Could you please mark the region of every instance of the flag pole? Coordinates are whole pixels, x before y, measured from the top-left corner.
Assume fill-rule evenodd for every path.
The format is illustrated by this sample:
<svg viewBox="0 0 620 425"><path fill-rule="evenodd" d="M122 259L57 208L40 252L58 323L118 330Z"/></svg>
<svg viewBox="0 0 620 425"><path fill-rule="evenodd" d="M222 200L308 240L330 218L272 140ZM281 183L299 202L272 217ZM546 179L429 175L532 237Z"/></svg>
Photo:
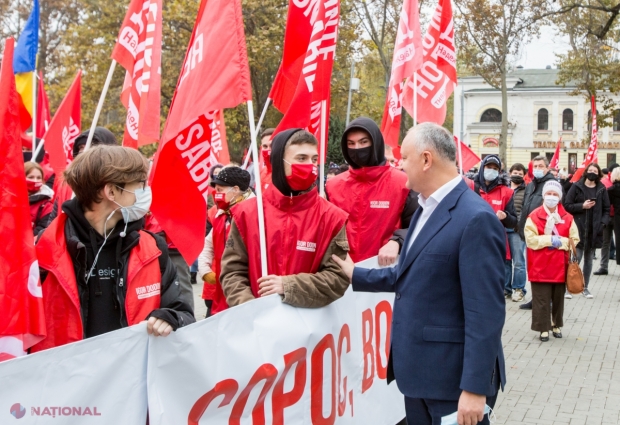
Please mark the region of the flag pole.
<svg viewBox="0 0 620 425"><path fill-rule="evenodd" d="M325 99L321 103L321 123L320 136L319 169L319 181L320 195L325 199L325 165L326 135L326 111L327 103Z"/></svg>
<svg viewBox="0 0 620 425"><path fill-rule="evenodd" d="M414 128L417 124L417 74L417 70L414 74L414 90L413 95L414 111L413 122Z"/></svg>
<svg viewBox="0 0 620 425"><path fill-rule="evenodd" d="M37 158L44 145L44 139L41 139L40 143L38 144L32 154L31 162L36 163L37 163L36 157Z"/></svg>
<svg viewBox="0 0 620 425"><path fill-rule="evenodd" d="M270 98L267 98L267 100L262 111L260 116L259 121L256 127L256 137L258 137L258 132L260 132L261 127L266 114L267 109L270 104L271 100ZM243 169L247 169L252 150L250 149L249 149L243 164ZM251 143L255 143L256 139L252 139ZM255 164L257 164L256 161Z"/></svg>
<svg viewBox="0 0 620 425"><path fill-rule="evenodd" d="M32 123L33 134L32 149L33 153L37 148L37 140L36 142L37 134L37 101L36 103L38 87L37 80L37 72L35 64L35 68L33 72L32 79L33 86L32 97L33 106ZM36 58L34 63L36 64Z"/></svg>
<svg viewBox="0 0 620 425"><path fill-rule="evenodd" d="M88 150L90 148L94 134L95 129L97 126L98 120L110 85L117 62L113 59L111 62L110 68L98 103L93 119L93 120L88 136L84 151Z"/></svg>
<svg viewBox="0 0 620 425"><path fill-rule="evenodd" d="M255 166L254 170L256 186L256 192L258 215L259 233L262 277L267 276L268 274L265 225L265 221L263 205L262 186L260 179L259 167ZM249 99L247 103L250 132L252 142L250 147L255 164L258 164L258 150L255 142L256 136L256 129L254 119L253 102Z"/></svg>

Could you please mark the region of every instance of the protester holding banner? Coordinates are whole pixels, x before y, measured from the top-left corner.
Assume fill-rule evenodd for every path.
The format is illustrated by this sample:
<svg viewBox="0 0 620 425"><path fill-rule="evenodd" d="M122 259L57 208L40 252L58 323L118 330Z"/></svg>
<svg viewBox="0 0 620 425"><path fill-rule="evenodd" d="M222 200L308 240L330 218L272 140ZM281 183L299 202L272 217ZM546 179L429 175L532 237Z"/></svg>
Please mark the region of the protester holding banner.
<svg viewBox="0 0 620 425"><path fill-rule="evenodd" d="M318 173L318 142L312 134L302 129L290 129L277 134L273 139L271 159L273 174L273 183L264 193L264 210L266 238L271 246L267 256L269 276L261 276L261 259L258 228L258 215L256 199L250 199L233 208L233 220L222 260L221 283L229 306L235 306L262 296L279 294L284 302L297 307L322 307L341 297L349 286L347 277L332 259L332 253L344 259L349 249L346 234L346 213L319 196L316 184Z"/></svg>
<svg viewBox="0 0 620 425"><path fill-rule="evenodd" d="M326 187L326 194L331 202L348 213L347 234L350 246L350 254L354 261L359 262L379 254L379 265L386 266L395 262L403 242L404 234L395 234L396 230L408 228L412 217L418 207L417 194L406 188L406 175L387 164L383 135L375 122L368 118L361 117L352 121L346 129L341 139L341 146L343 155L350 166L349 170L330 180Z"/></svg>
<svg viewBox="0 0 620 425"><path fill-rule="evenodd" d="M46 227L43 225L47 222L48 218L52 211L53 205L51 201L55 192L45 185L43 168L38 164L33 162L26 162L24 166L29 197L30 213L33 231L35 236Z"/></svg>
<svg viewBox="0 0 620 425"><path fill-rule="evenodd" d="M351 279L354 291L395 293L388 378L394 379L404 396L408 424L440 424L444 416L455 414L460 424L489 424L486 405L493 409L499 388L506 383L501 336L505 318L505 303L503 296L506 243L504 228L488 204L467 187L456 168L456 149L451 133L435 123L424 123L412 128L401 146L408 187L419 192L420 206L412 221L398 266L393 268L365 269L356 267L350 258L345 261L333 257Z"/></svg>
<svg viewBox="0 0 620 425"><path fill-rule="evenodd" d="M102 146L93 148L78 156L65 172L64 178L75 194L75 198L63 204L61 213L43 233L36 247L39 264L43 272L43 298L48 336L31 350L39 351L109 332L147 320L149 333L166 336L172 331L195 321L191 307L182 300L174 266L168 257L165 241L142 230L144 223L143 218L150 208L150 188L146 186L148 163L138 151L128 148Z"/></svg>
<svg viewBox="0 0 620 425"><path fill-rule="evenodd" d="M255 196L249 187L250 181L250 175L247 171L235 166L223 168L209 183L215 188L215 194L216 212L211 220L212 228L205 239L205 246L198 260L199 276L204 282L203 298L207 307L207 317L225 310L228 306L220 281L222 256L230 229L231 219L231 207Z"/></svg>

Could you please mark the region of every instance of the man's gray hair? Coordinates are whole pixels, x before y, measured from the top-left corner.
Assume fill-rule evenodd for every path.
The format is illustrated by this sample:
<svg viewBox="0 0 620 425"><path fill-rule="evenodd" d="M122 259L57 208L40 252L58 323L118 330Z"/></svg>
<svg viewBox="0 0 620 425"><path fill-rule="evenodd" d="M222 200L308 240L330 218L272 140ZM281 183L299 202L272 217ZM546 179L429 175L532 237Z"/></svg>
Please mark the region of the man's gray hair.
<svg viewBox="0 0 620 425"><path fill-rule="evenodd" d="M408 132L414 135L414 143L418 152L421 152L425 150L432 150L438 153L440 157L451 162L456 162L456 146L452 134L445 128L434 123L426 122L411 128Z"/></svg>
<svg viewBox="0 0 620 425"><path fill-rule="evenodd" d="M548 166L549 168L549 161L547 157L542 155L538 155L532 159L532 162L537 161L544 161L547 168Z"/></svg>

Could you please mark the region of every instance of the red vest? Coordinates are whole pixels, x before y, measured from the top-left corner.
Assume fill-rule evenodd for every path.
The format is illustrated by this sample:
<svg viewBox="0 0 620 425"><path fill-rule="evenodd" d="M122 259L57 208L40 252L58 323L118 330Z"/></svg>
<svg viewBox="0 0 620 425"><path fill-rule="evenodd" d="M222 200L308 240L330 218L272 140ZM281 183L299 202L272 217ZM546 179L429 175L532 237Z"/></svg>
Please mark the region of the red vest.
<svg viewBox="0 0 620 425"><path fill-rule="evenodd" d="M355 263L377 255L379 251L389 240L395 231L401 227L401 217L409 192L406 187L407 179L406 174L389 166L378 166L352 169L333 178L327 182L326 189L330 201L335 205L349 214L349 220L347 224L347 235L350 247L350 254Z"/></svg>
<svg viewBox="0 0 620 425"><path fill-rule="evenodd" d="M39 266L49 272L42 285L47 337L32 348L31 353L82 340L84 335L79 296L72 260L67 249L65 233L66 214L61 212L44 233L36 247ZM161 273L158 258L162 253L157 247L155 239L148 233L141 231L138 245L132 249L129 256L126 287L125 309L128 325L131 326L144 320L154 310L160 307L161 291Z"/></svg>
<svg viewBox="0 0 620 425"><path fill-rule="evenodd" d="M215 294L215 285L209 284L204 282L203 286L202 299L207 300L214 300ZM217 206L212 206L208 211L208 220L213 227L213 221L218 210Z"/></svg>
<svg viewBox="0 0 620 425"><path fill-rule="evenodd" d="M500 184L495 187L488 193L483 190L481 186L480 190L480 194L481 198L487 202L496 213L499 211L505 211L506 207L512 198L514 193L512 189L506 186ZM506 259L509 260L511 259L510 249L507 237L506 235Z"/></svg>
<svg viewBox="0 0 620 425"><path fill-rule="evenodd" d="M565 283L569 256L567 251L545 248L538 250L533 250L527 247L527 255L528 277L531 282L540 282L561 284ZM570 233L570 229L573 221L573 216L566 212L563 206L559 203L558 208L558 213L565 222L555 225L560 237L569 237ZM539 235L543 235L545 226L547 219L547 214L542 205L534 210L529 216L537 228Z"/></svg>
<svg viewBox="0 0 620 425"><path fill-rule="evenodd" d="M212 227L212 237L214 254L212 262L212 270L216 276L216 285L211 285L205 282L205 286L209 286L213 288L213 295L211 299L213 300L212 309L212 315L228 309L228 305L220 283L219 277L221 273L221 261L224 251L226 243L230 230L230 226L226 222L227 216L225 213L211 219Z"/></svg>
<svg viewBox="0 0 620 425"><path fill-rule="evenodd" d="M263 167L260 172L260 176L262 189L264 191L270 186L272 185L272 172L271 172L266 168L268 167Z"/></svg>
<svg viewBox="0 0 620 425"><path fill-rule="evenodd" d="M346 223L347 214L319 196L316 189L305 194L293 197L284 197L274 185L270 185L264 193L264 207L267 247L272 247L268 252L268 273L280 276L318 272L320 265L330 243ZM261 265L258 223L257 198L251 198L237 205L231 210L234 220L247 249L249 261L249 279L253 295L258 298L258 286L257 281L261 276Z"/></svg>

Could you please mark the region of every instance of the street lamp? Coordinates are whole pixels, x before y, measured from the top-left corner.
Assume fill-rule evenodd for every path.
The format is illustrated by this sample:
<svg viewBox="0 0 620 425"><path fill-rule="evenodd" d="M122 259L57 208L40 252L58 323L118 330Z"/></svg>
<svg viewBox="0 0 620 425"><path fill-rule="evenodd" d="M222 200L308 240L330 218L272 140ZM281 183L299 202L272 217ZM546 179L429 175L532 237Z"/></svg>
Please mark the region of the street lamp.
<svg viewBox="0 0 620 425"><path fill-rule="evenodd" d="M351 68L350 86L349 89L348 102L346 118L346 126L348 126L350 119L350 114L352 98L352 91L360 91L360 78L354 78L355 62L356 61L352 61Z"/></svg>

